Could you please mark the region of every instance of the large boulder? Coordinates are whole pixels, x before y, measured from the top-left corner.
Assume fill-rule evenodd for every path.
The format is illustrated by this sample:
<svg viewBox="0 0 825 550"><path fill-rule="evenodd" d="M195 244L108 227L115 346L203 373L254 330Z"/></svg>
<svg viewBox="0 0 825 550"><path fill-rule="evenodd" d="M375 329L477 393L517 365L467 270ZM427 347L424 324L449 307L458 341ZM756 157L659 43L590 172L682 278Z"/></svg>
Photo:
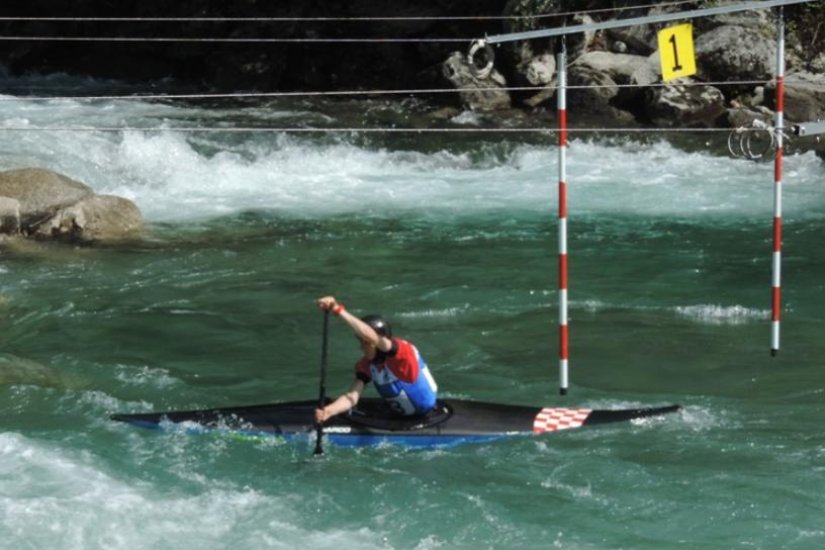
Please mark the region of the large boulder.
<svg viewBox="0 0 825 550"><path fill-rule="evenodd" d="M24 233L28 233L37 225L43 221L52 217L61 209L94 195L93 190L87 186L60 174L48 170L36 168L20 169L0 172L0 197L8 197L18 201L20 210L20 228Z"/></svg>
<svg viewBox="0 0 825 550"><path fill-rule="evenodd" d="M661 63L659 53L660 52L656 51L646 58L646 62L638 65L631 76L629 83L640 88L645 88L661 81Z"/></svg>
<svg viewBox="0 0 825 550"><path fill-rule="evenodd" d="M618 125L622 126L633 123L634 119L632 114L615 106L614 101L619 93L620 88L617 84L606 72L602 72L582 64L572 64L568 74L568 83L571 88L567 94L567 107L573 114L574 119L596 127L613 127Z"/></svg>
<svg viewBox="0 0 825 550"><path fill-rule="evenodd" d="M107 195L97 195L82 200L66 208L59 210L53 217L39 225L33 233L36 237L49 237L72 241L120 241L138 237L143 229L142 216L135 204L124 198Z"/></svg>
<svg viewBox="0 0 825 550"><path fill-rule="evenodd" d="M630 83L633 76L638 71L642 70L649 64L648 57L629 54L613 53L605 51L594 51L585 53L575 60L572 66L583 65L600 72L606 73L614 81L619 84L626 84Z"/></svg>
<svg viewBox="0 0 825 550"><path fill-rule="evenodd" d="M812 121L825 117L825 75L802 72L785 76L785 91L784 114L789 121L801 122ZM775 100L776 92L775 81L766 85L765 94L765 101L768 107L775 109Z"/></svg>
<svg viewBox="0 0 825 550"><path fill-rule="evenodd" d="M117 241L139 237L143 229L142 217L136 205L127 199L104 195L96 195L90 187L65 176L45 169L29 168L0 172L0 219L4 228L10 228L6 233L19 233L32 237L86 242Z"/></svg>
<svg viewBox="0 0 825 550"><path fill-rule="evenodd" d="M647 95L647 115L654 124L665 127L671 126L678 127L714 127L718 119L726 114L725 100L721 91L715 87L688 85L676 83L649 89Z"/></svg>
<svg viewBox="0 0 825 550"><path fill-rule="evenodd" d="M471 68L466 55L460 52L453 52L444 62L442 66L444 76L459 90L459 95L464 106L472 111L488 112L509 109L511 105L510 96L506 89L506 80L494 67L491 71L480 74Z"/></svg>
<svg viewBox="0 0 825 550"><path fill-rule="evenodd" d="M716 81L757 80L769 80L773 75L775 67L776 49L776 40L761 33L755 32L754 28L735 25L723 25L698 36L695 42L695 52L700 71L700 76L707 80Z"/></svg>
<svg viewBox="0 0 825 550"><path fill-rule="evenodd" d="M739 106L727 108L726 118L729 126L736 129L747 128L752 128L758 126L772 127L774 123L774 113L764 107L751 108Z"/></svg>
<svg viewBox="0 0 825 550"><path fill-rule="evenodd" d="M608 105L610 100L618 94L619 88L616 82L605 72L593 69L586 65L573 64L568 71L568 84L574 88L569 91L567 101L569 106L591 107Z"/></svg>
<svg viewBox="0 0 825 550"><path fill-rule="evenodd" d="M592 51L581 55L571 66L571 71L575 71L579 68L584 67L598 74L606 75L610 81L601 83L608 86L610 96L608 100L610 105L618 107L623 110L635 111L639 110L637 105L642 102L641 97L643 93L643 88L629 85L634 83L634 76L648 68L649 62L648 57L630 54L614 53L603 51Z"/></svg>

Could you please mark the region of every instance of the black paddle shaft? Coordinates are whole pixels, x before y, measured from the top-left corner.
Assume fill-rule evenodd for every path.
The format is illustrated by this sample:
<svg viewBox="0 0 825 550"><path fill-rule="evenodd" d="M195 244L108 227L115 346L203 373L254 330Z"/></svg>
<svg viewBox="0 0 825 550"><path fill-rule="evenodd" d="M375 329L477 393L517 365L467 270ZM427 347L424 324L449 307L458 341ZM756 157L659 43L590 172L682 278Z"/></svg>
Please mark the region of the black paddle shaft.
<svg viewBox="0 0 825 550"><path fill-rule="evenodd" d="M326 403L326 389L325 385L327 365L328 336L329 316L329 310L325 310L324 313L322 337L322 343L319 390L319 399L318 408L323 408ZM317 455L323 454L322 440L323 434L323 427L322 423L316 423L316 444L314 454Z"/></svg>

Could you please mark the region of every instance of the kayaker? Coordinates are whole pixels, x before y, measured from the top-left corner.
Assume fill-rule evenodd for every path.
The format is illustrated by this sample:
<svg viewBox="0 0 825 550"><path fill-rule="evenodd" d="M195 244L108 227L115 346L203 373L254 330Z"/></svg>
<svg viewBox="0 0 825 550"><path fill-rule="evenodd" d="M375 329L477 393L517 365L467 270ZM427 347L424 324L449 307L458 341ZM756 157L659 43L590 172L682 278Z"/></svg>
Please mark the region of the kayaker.
<svg viewBox="0 0 825 550"><path fill-rule="evenodd" d="M437 386L425 362L414 345L407 341L393 336L390 324L379 315L370 315L360 318L352 314L331 295L317 299L318 306L341 318L351 329L358 340L363 355L355 365L355 378L348 391L322 408L317 408L315 412L316 422L322 423L334 416L348 411L356 406L367 384L373 382L379 394L397 414L407 416L424 415L436 405Z"/></svg>

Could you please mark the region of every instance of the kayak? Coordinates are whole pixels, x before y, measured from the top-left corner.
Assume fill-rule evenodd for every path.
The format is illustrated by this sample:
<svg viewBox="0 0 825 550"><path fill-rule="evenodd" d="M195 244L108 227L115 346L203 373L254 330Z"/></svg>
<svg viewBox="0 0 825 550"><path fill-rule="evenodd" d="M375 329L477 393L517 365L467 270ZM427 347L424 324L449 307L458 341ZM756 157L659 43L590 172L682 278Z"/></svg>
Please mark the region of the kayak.
<svg viewBox="0 0 825 550"><path fill-rule="evenodd" d="M398 416L380 398L364 398L348 413L334 417L323 425L324 439L335 446L360 447L390 444L419 448L448 447L466 443L480 443L518 436L539 434L602 424L634 420L676 412L680 405L612 410L595 410L586 408L536 407L499 404L456 399L440 399L433 410L422 416ZM310 437L316 430L313 415L319 401L303 401L212 409L112 415L110 419L145 428L162 429L180 429L198 432L219 430L236 434L260 436L276 436L286 438Z"/></svg>

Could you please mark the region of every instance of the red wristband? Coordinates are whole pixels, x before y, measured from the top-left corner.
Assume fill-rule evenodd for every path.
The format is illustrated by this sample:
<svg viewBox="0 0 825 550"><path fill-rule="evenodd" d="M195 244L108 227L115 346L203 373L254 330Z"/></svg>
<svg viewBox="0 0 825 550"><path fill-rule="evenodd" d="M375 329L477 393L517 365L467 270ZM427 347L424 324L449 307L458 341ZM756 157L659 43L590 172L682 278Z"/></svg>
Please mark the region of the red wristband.
<svg viewBox="0 0 825 550"><path fill-rule="evenodd" d="M339 303L332 308L332 313L337 316L341 316L340 315L344 310L345 312L345 307L343 304Z"/></svg>

